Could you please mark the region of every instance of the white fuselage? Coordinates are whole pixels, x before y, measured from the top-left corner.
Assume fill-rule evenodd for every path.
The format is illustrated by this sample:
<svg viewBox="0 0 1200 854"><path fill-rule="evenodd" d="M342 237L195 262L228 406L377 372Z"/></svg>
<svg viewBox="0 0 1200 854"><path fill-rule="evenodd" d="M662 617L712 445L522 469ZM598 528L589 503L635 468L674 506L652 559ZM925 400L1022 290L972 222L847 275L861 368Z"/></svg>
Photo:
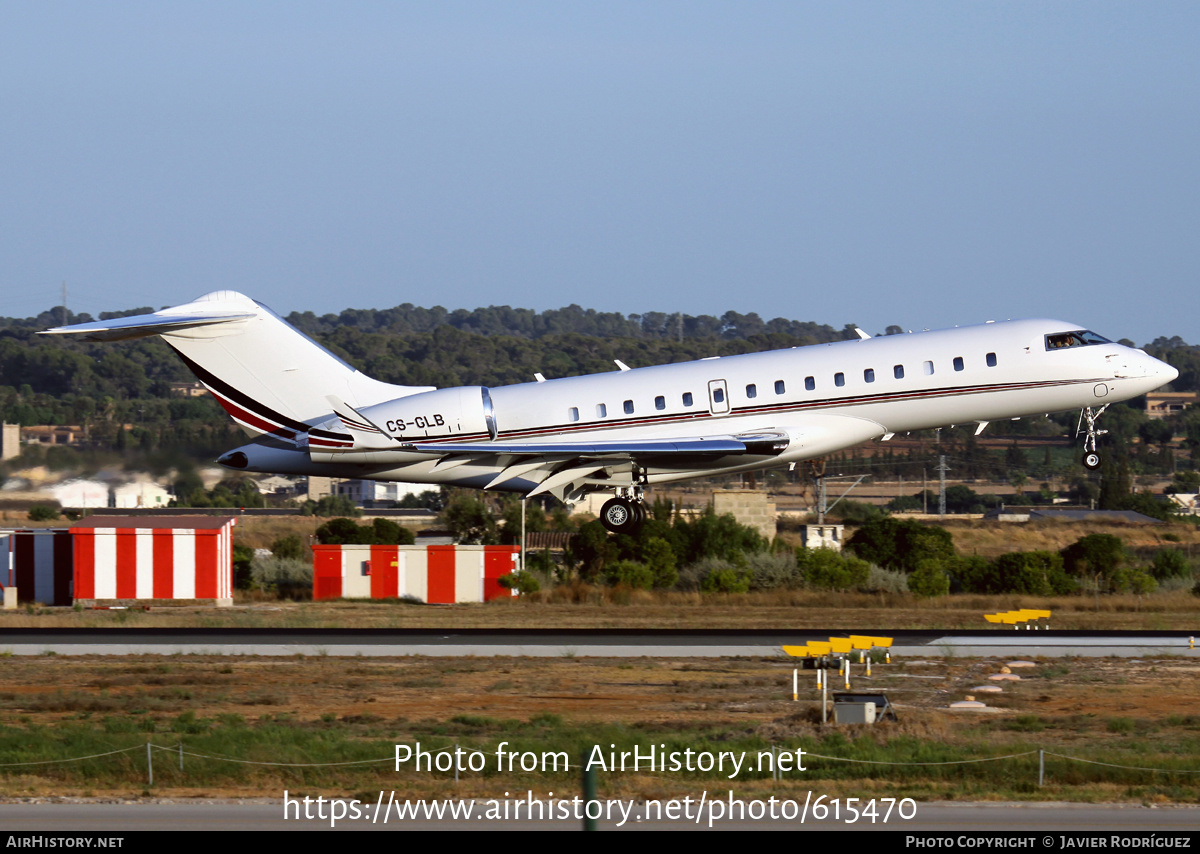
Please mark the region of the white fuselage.
<svg viewBox="0 0 1200 854"><path fill-rule="evenodd" d="M823 455L892 434L959 424L993 421L1106 404L1135 397L1173 380L1176 370L1136 349L1109 342L1050 350L1047 335L1081 329L1077 325L1053 320L1021 320L840 342L490 388L497 435L478 429L439 436L437 429L421 431L428 443L498 440L516 443L566 440L579 442L701 437L764 431L784 432L791 440L786 451L769 459L730 456L686 465L668 461L641 469L642 483L653 483L781 465ZM446 466L443 462L416 454L402 465L393 452L374 459L369 455L346 456L340 475L400 481L481 486L490 481L504 461ZM589 485L595 489L624 485L617 466L606 477ZM535 484L516 478L499 488L527 492ZM266 469L280 471L280 461L263 462ZM392 434L397 441L412 435Z"/></svg>

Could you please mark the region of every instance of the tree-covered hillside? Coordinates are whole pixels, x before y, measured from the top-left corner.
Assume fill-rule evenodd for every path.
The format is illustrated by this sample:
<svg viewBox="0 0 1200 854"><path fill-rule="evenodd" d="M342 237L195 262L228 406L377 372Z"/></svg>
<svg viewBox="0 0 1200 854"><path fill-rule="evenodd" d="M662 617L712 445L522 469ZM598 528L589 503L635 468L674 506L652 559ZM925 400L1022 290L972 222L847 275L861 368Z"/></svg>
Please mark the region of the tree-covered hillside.
<svg viewBox="0 0 1200 854"><path fill-rule="evenodd" d="M614 358L634 367L851 339L855 331L809 322L727 312L719 317L656 312L627 315L586 310L575 305L543 312L500 306L454 311L405 304L391 309L346 310L338 314L293 313L285 319L371 376L394 384L443 386L474 384L497 385L532 381L535 371L551 378L614 370ZM194 380L180 360L157 338L106 345L35 333L48 327L93 320L58 307L31 318L0 318L0 420L23 425L69 424L83 427L88 448L118 452L127 460L137 454L170 458L210 459L237 442L240 435L212 399L172 397L170 383ZM1165 445L1172 432L1200 445L1200 410L1186 412L1166 427L1149 425L1137 407L1119 406L1106 415L1105 427L1122 439L1138 436L1145 447ZM1174 390L1200 389L1200 348L1176 338L1159 338L1145 348L1181 370ZM1007 435L1029 429L1029 422L1015 422L994 427ZM100 319L149 312L149 307L100 314Z"/></svg>

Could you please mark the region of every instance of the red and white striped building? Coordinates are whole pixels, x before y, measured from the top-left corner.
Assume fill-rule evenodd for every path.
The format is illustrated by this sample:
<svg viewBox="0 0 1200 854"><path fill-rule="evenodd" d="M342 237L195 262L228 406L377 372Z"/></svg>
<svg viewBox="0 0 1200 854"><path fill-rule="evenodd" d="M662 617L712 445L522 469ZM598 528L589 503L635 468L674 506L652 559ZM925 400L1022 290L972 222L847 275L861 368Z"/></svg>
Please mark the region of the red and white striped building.
<svg viewBox="0 0 1200 854"><path fill-rule="evenodd" d="M202 600L231 605L233 593L232 557L234 517L199 516L155 517L96 515L77 522L70 529L74 553L74 599L89 601L128 600Z"/></svg>
<svg viewBox="0 0 1200 854"><path fill-rule="evenodd" d="M313 600L339 598L396 598L411 597L430 604L482 602L513 594L501 586L497 579L518 569L520 546L437 545L423 546L339 545L313 545Z"/></svg>

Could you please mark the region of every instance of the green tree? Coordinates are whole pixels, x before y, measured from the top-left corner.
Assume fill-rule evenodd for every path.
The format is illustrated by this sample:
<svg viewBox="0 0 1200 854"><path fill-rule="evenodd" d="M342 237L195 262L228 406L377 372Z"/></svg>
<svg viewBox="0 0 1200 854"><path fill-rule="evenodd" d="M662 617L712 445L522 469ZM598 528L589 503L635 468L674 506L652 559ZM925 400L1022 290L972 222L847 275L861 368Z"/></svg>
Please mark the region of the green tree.
<svg viewBox="0 0 1200 854"><path fill-rule="evenodd" d="M457 542L463 544L495 544L499 541L497 524L490 507L472 490L457 490L453 492L439 518L442 524L449 529Z"/></svg>
<svg viewBox="0 0 1200 854"><path fill-rule="evenodd" d="M362 510L356 506L349 497L342 495L329 495L321 498L317 501L313 511L315 516L328 517L339 516L356 518L362 515Z"/></svg>
<svg viewBox="0 0 1200 854"><path fill-rule="evenodd" d="M1174 548L1159 549L1155 554L1149 571L1151 576L1159 582L1172 578L1181 577L1189 577L1192 573L1192 569L1182 551Z"/></svg>
<svg viewBox="0 0 1200 854"><path fill-rule="evenodd" d="M652 574L652 586L656 589L666 589L674 586L678 579L675 551L667 540L659 537L649 537L644 540L642 548L643 561Z"/></svg>
<svg viewBox="0 0 1200 854"><path fill-rule="evenodd" d="M824 548L807 549L800 548L796 550L796 562L807 586L816 589L846 591L864 587L870 573L870 566L868 562L852 554L845 554L834 549Z"/></svg>
<svg viewBox="0 0 1200 854"><path fill-rule="evenodd" d="M917 567L908 577L908 586L910 591L916 595L925 598L947 595L950 589L950 578L941 561L926 559L918 562Z"/></svg>
<svg viewBox="0 0 1200 854"><path fill-rule="evenodd" d="M275 540L271 545L270 550L274 556L281 559L296 560L303 560L309 558L309 550L300 535L290 534Z"/></svg>
<svg viewBox="0 0 1200 854"><path fill-rule="evenodd" d="M509 545L519 544L522 527L522 501L517 497L507 496L501 500L501 526L498 531L499 543ZM530 532L540 532L548 529L546 514L540 505L535 501L525 501L525 531Z"/></svg>
<svg viewBox="0 0 1200 854"><path fill-rule="evenodd" d="M673 527L679 536L679 549L683 554L676 552L681 564L690 564L706 557L715 557L738 563L740 556L750 552L764 551L770 544L755 529L741 524L731 514L717 515L710 506L701 515L689 520L678 519Z"/></svg>
<svg viewBox="0 0 1200 854"><path fill-rule="evenodd" d="M529 572L517 572L503 575L497 579L498 584L505 589L516 590L521 596L540 591L540 584L536 576Z"/></svg>
<svg viewBox="0 0 1200 854"><path fill-rule="evenodd" d="M252 577L251 571L254 558L254 550L247 546L235 543L233 547L232 561L234 586L238 589L250 589Z"/></svg>
<svg viewBox="0 0 1200 854"><path fill-rule="evenodd" d="M1002 554L990 563L986 577L976 577L981 589L975 588L971 592L992 593L1012 593L1044 596L1070 594L1078 588L1076 582L1065 573L1061 555L1046 551L1032 551Z"/></svg>
<svg viewBox="0 0 1200 854"><path fill-rule="evenodd" d="M577 535L571 541L568 551L568 557L571 564L577 566L581 578L590 582L599 577L608 561L616 560L616 546L610 543L608 532L598 520L582 524Z"/></svg>
<svg viewBox="0 0 1200 854"><path fill-rule="evenodd" d="M1024 451L1020 448L1014 439L1006 450L1005 459L1005 465L1011 472L1018 471L1024 471L1028 466L1028 460Z"/></svg>
<svg viewBox="0 0 1200 854"><path fill-rule="evenodd" d="M654 585L654 572L646 565L635 561L622 560L607 564L604 570L604 576L606 583L610 586L625 586L637 589L651 589Z"/></svg>
<svg viewBox="0 0 1200 854"><path fill-rule="evenodd" d="M1103 455L1100 491L1097 505L1099 509L1114 510L1125 509L1125 504L1132 493L1132 476L1130 472L1128 458L1122 451Z"/></svg>
<svg viewBox="0 0 1200 854"><path fill-rule="evenodd" d="M1129 554L1121 538L1110 534L1089 534L1060 551L1067 573L1078 578L1089 577L1095 579L1099 588L1116 592L1126 586L1124 570L1129 564Z"/></svg>
<svg viewBox="0 0 1200 854"><path fill-rule="evenodd" d="M901 520L890 517L869 522L858 529L845 545L859 557L882 567L907 573L914 572L920 559L950 560L955 554L953 540L949 532L940 527L923 524L914 520Z"/></svg>
<svg viewBox="0 0 1200 854"><path fill-rule="evenodd" d="M749 591L751 580L751 573L747 570L734 567L723 567L714 570L705 575L701 582L701 590L710 593L744 593Z"/></svg>
<svg viewBox="0 0 1200 854"><path fill-rule="evenodd" d="M327 545L336 544L348 544L369 545L375 542L373 529L368 526L360 526L351 519L339 517L330 520L317 528L315 533L319 543Z"/></svg>
<svg viewBox="0 0 1200 854"><path fill-rule="evenodd" d="M372 522L373 542L380 545L411 545L415 543L415 537L413 533L392 520L377 516Z"/></svg>

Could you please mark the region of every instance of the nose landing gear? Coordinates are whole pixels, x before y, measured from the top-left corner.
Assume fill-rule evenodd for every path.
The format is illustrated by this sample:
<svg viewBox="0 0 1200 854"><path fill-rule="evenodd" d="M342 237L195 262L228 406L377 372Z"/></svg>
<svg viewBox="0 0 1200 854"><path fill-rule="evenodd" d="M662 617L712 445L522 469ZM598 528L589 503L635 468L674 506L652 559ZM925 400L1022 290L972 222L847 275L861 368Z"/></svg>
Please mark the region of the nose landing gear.
<svg viewBox="0 0 1200 854"><path fill-rule="evenodd" d="M1109 432L1105 430L1097 430L1095 424L1100 415L1107 409L1109 404L1107 404L1094 411L1092 407L1085 407L1081 412L1077 428L1077 436L1085 435L1084 444L1084 453L1081 461L1084 467L1090 471L1098 470L1102 464L1102 459L1097 448L1097 438Z"/></svg>

